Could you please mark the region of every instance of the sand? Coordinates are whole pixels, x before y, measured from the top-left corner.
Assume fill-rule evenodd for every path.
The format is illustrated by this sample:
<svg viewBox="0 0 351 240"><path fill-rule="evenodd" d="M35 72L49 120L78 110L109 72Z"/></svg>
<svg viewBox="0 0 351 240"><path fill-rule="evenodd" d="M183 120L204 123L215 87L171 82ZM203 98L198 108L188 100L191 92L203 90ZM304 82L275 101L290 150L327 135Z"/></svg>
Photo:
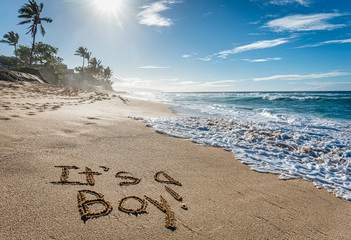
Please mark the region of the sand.
<svg viewBox="0 0 351 240"><path fill-rule="evenodd" d="M1 210L0 225L0 239L350 239L351 202L336 197L324 189L317 189L312 183L300 179L284 181L278 179L278 175L257 173L236 160L233 154L219 148L200 146L184 139L174 138L159 134L141 122L132 119L127 116L173 116L169 106L132 99L127 96L121 99L118 95L93 93L32 83L8 83L0 81L0 175L1 187L0 206ZM62 176L62 166L67 166L68 175ZM91 200L90 214L86 212L87 201ZM89 218L102 211L105 215ZM99 195L93 195L81 190L89 190ZM71 182L62 185L62 181Z"/></svg>

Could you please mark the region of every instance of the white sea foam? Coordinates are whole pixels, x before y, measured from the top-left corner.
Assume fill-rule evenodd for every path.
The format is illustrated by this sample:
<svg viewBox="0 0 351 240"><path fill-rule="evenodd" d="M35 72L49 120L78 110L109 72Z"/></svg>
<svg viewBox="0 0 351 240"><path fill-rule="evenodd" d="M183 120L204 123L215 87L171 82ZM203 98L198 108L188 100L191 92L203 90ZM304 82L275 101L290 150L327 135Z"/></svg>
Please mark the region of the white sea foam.
<svg viewBox="0 0 351 240"><path fill-rule="evenodd" d="M200 117L180 117L176 118L136 118L143 120L148 126L152 127L159 132L172 136L186 138L194 142L204 145L219 146L225 149L233 152L240 162L248 165L254 170L259 172L280 174L280 179L291 179L299 177L311 181L318 187L324 187L339 197L351 200L351 168L350 164L351 158L351 141L349 137L351 134L350 130L346 130L347 134L343 131L328 128L328 126L315 127L288 126L284 127L272 124L258 124L248 123L229 118L220 118L212 119Z"/></svg>
<svg viewBox="0 0 351 240"><path fill-rule="evenodd" d="M282 94L280 95L275 94L273 95L269 94L265 94L262 98L263 100L276 101L280 100L289 101L289 100L294 101L308 101L317 100L321 98L317 96L287 96Z"/></svg>
<svg viewBox="0 0 351 240"><path fill-rule="evenodd" d="M227 150L232 151L239 161L250 166L254 170L259 172L280 174L279 179L285 179L302 178L312 182L319 188L326 188L339 197L351 200L351 121L315 117L314 113L307 112L302 114L292 112L286 112L288 101L294 106L296 101L314 101L321 97L329 97L328 94L306 94L300 93L296 94L270 93L224 93L220 94L200 93L179 93L148 96L150 100L181 106L180 112L188 117L166 118L139 118L157 131L172 136L186 138L194 142L204 145L219 146ZM267 109L259 99L276 104ZM281 101L286 109L280 110ZM336 96L331 94L330 98ZM240 103L236 104L239 99Z"/></svg>

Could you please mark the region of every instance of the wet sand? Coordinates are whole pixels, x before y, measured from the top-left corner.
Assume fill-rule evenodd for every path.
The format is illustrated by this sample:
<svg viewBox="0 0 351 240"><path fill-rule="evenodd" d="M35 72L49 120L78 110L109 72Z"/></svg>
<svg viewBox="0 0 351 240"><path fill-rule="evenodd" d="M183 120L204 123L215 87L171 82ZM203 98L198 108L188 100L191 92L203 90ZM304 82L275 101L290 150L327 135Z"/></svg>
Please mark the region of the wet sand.
<svg viewBox="0 0 351 240"><path fill-rule="evenodd" d="M300 179L284 181L278 179L278 175L257 173L236 160L233 154L219 148L199 146L184 139L174 138L159 134L141 122L132 119L127 116L174 116L167 105L157 104L111 94L94 93L33 83L9 83L0 81L0 168L1 196L0 239L350 239L351 202L337 198L325 189L317 189L312 183ZM101 195L92 195L80 190L89 190ZM181 202L175 198L183 197Z"/></svg>

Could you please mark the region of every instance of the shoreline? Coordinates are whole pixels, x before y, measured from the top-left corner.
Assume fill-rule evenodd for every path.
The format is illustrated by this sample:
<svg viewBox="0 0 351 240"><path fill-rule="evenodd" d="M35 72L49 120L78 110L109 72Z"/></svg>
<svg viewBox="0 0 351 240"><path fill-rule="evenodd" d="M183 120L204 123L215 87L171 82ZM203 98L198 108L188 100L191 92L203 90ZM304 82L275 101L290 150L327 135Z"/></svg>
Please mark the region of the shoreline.
<svg viewBox="0 0 351 240"><path fill-rule="evenodd" d="M0 235L2 239L140 239L180 239L330 239L347 239L350 232L347 224L351 219L351 205L349 201L340 199L323 189L317 189L312 183L301 179L282 181L277 175L257 173L235 159L234 155L219 148L197 145L185 139L175 138L156 133L152 128L147 128L144 123L127 117L131 115L144 116L174 116L168 105L143 101L130 98L125 104L120 98L82 91L76 93L64 88L35 84L18 85L12 82L13 88L1 85L0 147L2 193L1 200L2 217L0 221L2 228ZM102 194L113 208L107 215L82 221L76 194L85 189ZM147 202L146 213L135 215L121 211L118 207L122 198L134 196ZM165 214L144 196L160 201L161 194L174 213L176 229L165 228ZM86 184L87 166L93 173L94 185L52 184L61 180L62 170L60 166L74 166L80 169L69 169L68 180ZM183 186L155 181L155 175L162 170ZM134 209L140 206L137 201L128 198L123 207ZM183 202L178 201L166 190L165 185L183 197ZM140 178L140 183L129 185L118 185L124 181L130 182ZM119 176L128 176L132 178L126 179L114 176L123 171ZM104 208L94 206L94 211L99 212ZM166 181L165 175L160 175L159 180Z"/></svg>

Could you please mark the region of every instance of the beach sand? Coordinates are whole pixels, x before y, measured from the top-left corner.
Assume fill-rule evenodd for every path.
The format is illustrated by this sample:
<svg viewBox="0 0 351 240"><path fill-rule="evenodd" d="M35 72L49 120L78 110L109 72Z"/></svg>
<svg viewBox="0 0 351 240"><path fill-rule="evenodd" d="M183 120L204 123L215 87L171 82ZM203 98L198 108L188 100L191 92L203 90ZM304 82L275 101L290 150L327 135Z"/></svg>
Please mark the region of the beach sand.
<svg viewBox="0 0 351 240"><path fill-rule="evenodd" d="M287 181L279 180L277 175L258 173L237 161L232 153L218 148L201 146L184 139L174 138L159 134L141 122L127 116L174 116L168 106L110 94L92 93L34 83L9 83L0 81L0 177L1 185L0 208L0 239L350 239L351 202L339 199L324 189L317 189L312 183L300 179ZM80 212L86 211L88 201L99 197L82 192L80 206L77 197L80 190L90 190L100 194L100 201L112 207L112 211L101 204L90 203L90 212L98 213L106 210L108 214L96 218L82 217ZM118 207L134 209L140 208L142 204L147 205L144 213L134 214L121 211ZM175 228L166 228L166 216L172 218L173 212ZM178 201L166 190L165 185L182 197L182 202ZM161 171L174 179L173 185L162 182L169 181ZM67 166L68 175L61 177L63 166ZM76 184L59 184L62 179ZM121 182L130 182L135 184L120 185ZM139 198L128 198L120 203L123 198L133 196ZM145 195L159 203L147 200ZM167 201L162 203L160 195ZM159 181L154 180L157 172Z"/></svg>

